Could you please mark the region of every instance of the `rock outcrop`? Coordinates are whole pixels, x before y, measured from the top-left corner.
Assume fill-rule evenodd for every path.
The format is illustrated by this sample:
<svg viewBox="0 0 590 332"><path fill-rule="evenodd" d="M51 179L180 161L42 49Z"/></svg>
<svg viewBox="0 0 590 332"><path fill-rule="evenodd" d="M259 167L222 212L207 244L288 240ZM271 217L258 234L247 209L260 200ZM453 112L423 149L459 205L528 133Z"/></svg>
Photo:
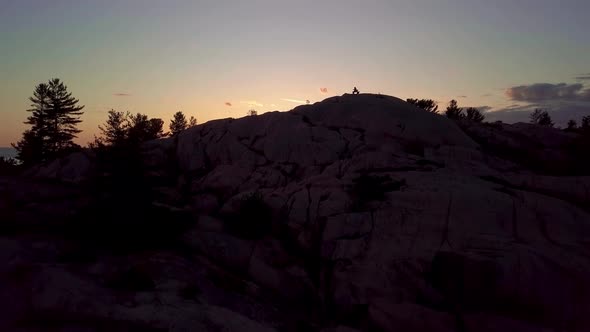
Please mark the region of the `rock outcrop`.
<svg viewBox="0 0 590 332"><path fill-rule="evenodd" d="M144 154L149 175L174 180L157 184L158 204L190 212L194 221L182 237L183 252L191 252L191 257L159 252L147 262L145 257L128 258L141 263L153 284L146 291L127 293L129 304L110 288L96 284L97 278L108 278L109 272L89 273L97 264L117 266L108 258L101 258L83 273L39 261L26 266L37 270L18 281L27 287L4 287L2 293L22 298L34 298L33 303L20 303L12 310L22 313L21 307L45 316L57 312L98 321L117 322L119 329L153 326L171 331L218 330L417 331L582 331L590 329L590 188L590 178L551 175L530 171L520 161L489 149L508 145L511 153L527 151L536 158L564 158L561 147L574 136L550 129L540 132L528 125L503 126L458 124L442 116L423 111L396 98L378 95L344 95L282 113L275 112L238 119L215 120L186 130L177 137L146 143ZM71 156L69 162L56 163L42 172L80 184L84 176L78 169L88 170L88 178L92 168L81 156ZM186 275L199 283L198 301L177 296L183 290L188 292ZM6 259L2 271L15 271L17 263ZM533 140L549 140L540 151L534 151ZM14 257L31 249L14 249ZM30 285L45 285L28 294ZM249 198L257 208L244 208ZM270 213L257 209L265 205Z"/></svg>

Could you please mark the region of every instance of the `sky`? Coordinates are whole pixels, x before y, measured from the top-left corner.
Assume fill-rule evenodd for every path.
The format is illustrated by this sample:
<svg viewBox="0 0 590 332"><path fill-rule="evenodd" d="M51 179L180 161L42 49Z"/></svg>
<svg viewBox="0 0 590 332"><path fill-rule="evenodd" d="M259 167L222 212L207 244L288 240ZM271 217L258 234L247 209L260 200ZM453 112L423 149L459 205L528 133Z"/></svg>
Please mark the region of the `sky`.
<svg viewBox="0 0 590 332"><path fill-rule="evenodd" d="M403 98L432 98L444 107L450 99L457 99L460 106L480 107L490 120L526 121L528 112L535 107L544 107L560 122L590 113L590 0L406 0L297 0L219 0L203 1L157 0L0 0L0 147L20 139L34 86L55 77L60 78L85 108L78 143L85 144L98 132L97 126L106 120L108 110L139 112L168 121L177 110L195 116L200 123L214 119L244 116L250 108L262 113L275 110L288 110L307 100L315 102L330 96L349 93L355 85L362 92L381 93Z"/></svg>

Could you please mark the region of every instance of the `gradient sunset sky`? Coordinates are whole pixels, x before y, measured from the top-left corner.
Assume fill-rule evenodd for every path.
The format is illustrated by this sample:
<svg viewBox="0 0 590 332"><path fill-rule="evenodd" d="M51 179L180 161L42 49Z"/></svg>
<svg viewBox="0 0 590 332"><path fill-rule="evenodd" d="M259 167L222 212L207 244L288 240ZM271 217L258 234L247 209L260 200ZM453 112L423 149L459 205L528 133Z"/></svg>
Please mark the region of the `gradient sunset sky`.
<svg viewBox="0 0 590 332"><path fill-rule="evenodd" d="M530 107L542 106L567 118L590 113L590 0L407 0L324 0L320 1L242 0L181 1L171 0L0 0L0 146L7 146L19 139L23 130L30 96L36 84L58 77L65 81L73 95L86 107L78 143L85 143L97 133L97 126L105 120L108 109L145 113L168 121L177 110L196 117L200 123L216 118L241 117L252 107L260 112L292 109L300 101L315 101L349 92L356 86L363 92L383 93L402 98L415 97L436 99L444 106L451 99L457 99L460 105L481 107L498 113L487 118L520 119Z"/></svg>

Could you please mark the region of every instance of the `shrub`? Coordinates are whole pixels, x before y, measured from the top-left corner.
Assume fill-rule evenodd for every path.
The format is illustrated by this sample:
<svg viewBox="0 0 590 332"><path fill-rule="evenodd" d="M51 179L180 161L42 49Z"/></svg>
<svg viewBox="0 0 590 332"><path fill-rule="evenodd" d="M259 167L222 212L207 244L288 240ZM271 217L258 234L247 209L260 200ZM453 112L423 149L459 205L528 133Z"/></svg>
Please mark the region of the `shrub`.
<svg viewBox="0 0 590 332"><path fill-rule="evenodd" d="M194 283L190 283L179 289L178 294L182 299L187 300L197 300L199 295L201 294L201 290L198 285Z"/></svg>
<svg viewBox="0 0 590 332"><path fill-rule="evenodd" d="M568 121L567 126L565 130L566 131L571 131L569 132L576 131L578 127L577 126L577 122L574 120L572 119Z"/></svg>
<svg viewBox="0 0 590 332"><path fill-rule="evenodd" d="M408 142L403 146L405 152L411 154L423 157L425 156L425 147L424 143L418 140L412 140Z"/></svg>
<svg viewBox="0 0 590 332"><path fill-rule="evenodd" d="M384 201L387 192L398 191L405 187L406 183L405 179L399 180L394 180L388 175L372 175L365 173L353 180L353 184L349 189L349 193L353 199L353 210L361 210L365 208L367 204L373 201Z"/></svg>
<svg viewBox="0 0 590 332"><path fill-rule="evenodd" d="M116 275L106 282L108 287L116 290L127 291L139 292L144 291L153 291L155 288L155 284L150 275L144 270L136 266L132 266L126 270Z"/></svg>
<svg viewBox="0 0 590 332"><path fill-rule="evenodd" d="M16 160L12 158L8 158L1 156L0 157L0 175L11 175L17 173L19 166Z"/></svg>
<svg viewBox="0 0 590 332"><path fill-rule="evenodd" d="M265 202L261 193L257 191L244 196L239 203L238 209L233 215L228 218L227 223L229 230L237 236L248 239L259 239L269 234L272 230L272 211L269 205Z"/></svg>

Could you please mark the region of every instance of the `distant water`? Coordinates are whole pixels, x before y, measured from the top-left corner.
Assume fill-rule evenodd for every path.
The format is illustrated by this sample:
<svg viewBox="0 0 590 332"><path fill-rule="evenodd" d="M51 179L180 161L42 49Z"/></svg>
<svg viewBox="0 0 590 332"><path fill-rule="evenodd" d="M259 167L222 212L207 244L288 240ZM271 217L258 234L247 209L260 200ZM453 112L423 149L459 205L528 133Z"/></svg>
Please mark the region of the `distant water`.
<svg viewBox="0 0 590 332"><path fill-rule="evenodd" d="M0 156L8 158L15 158L17 154L17 152L14 148L8 147L0 147Z"/></svg>

